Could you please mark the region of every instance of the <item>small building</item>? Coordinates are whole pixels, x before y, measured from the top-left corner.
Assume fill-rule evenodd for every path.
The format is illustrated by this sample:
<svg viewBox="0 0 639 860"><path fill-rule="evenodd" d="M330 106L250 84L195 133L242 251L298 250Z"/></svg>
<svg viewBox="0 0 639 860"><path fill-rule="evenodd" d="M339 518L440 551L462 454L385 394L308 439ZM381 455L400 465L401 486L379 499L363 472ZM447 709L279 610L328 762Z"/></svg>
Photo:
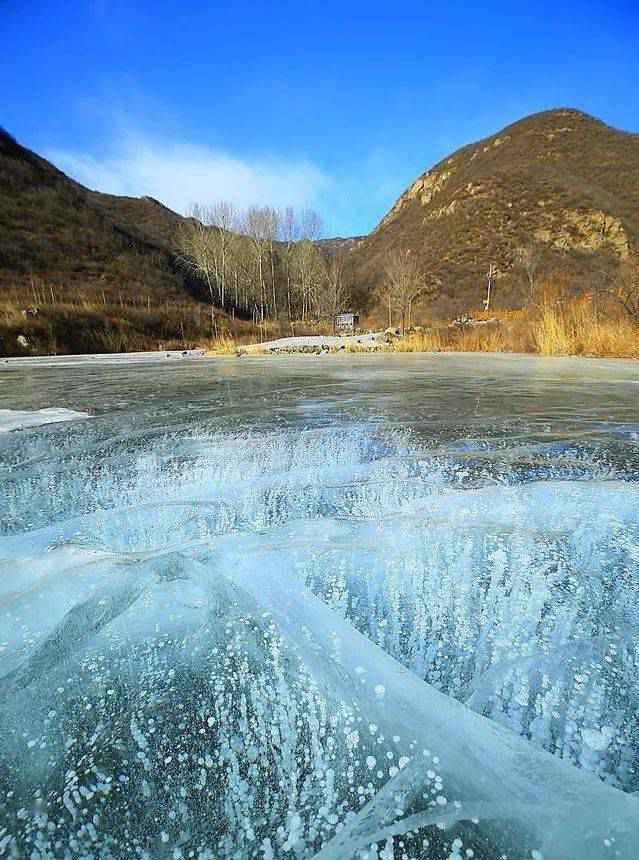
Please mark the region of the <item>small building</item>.
<svg viewBox="0 0 639 860"><path fill-rule="evenodd" d="M336 315L335 320L335 329L340 332L347 331L354 332L359 322L359 315L352 312L344 312Z"/></svg>

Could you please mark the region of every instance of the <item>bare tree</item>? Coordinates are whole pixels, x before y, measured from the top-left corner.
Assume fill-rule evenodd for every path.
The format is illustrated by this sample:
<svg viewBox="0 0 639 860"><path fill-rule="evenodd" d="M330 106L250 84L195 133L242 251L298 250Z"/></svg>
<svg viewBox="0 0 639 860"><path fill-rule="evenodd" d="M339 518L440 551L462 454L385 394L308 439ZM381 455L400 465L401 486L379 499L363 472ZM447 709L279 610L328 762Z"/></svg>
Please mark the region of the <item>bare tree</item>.
<svg viewBox="0 0 639 860"><path fill-rule="evenodd" d="M384 272L385 276L384 290L389 309L389 319L393 310L399 312L402 332L405 330L407 323L410 327L413 302L421 295L434 290L434 285L429 287L410 249L401 248L390 253L387 260Z"/></svg>
<svg viewBox="0 0 639 860"><path fill-rule="evenodd" d="M300 234L301 238L314 242L318 240L321 233L321 220L319 215L314 209L305 209L301 211L300 222Z"/></svg>
<svg viewBox="0 0 639 860"><path fill-rule="evenodd" d="M234 307L241 308L248 310L254 306L256 298L254 270L254 255L250 241L242 231L232 235L228 250L228 280L233 286ZM237 224L238 232L242 230L242 221L238 219Z"/></svg>
<svg viewBox="0 0 639 860"><path fill-rule="evenodd" d="M279 213L275 208L269 207L264 207L264 218L267 237L266 242L268 250L270 265L272 300L272 315L276 319L278 315L277 295L275 269L275 242L278 236L279 224Z"/></svg>
<svg viewBox="0 0 639 860"><path fill-rule="evenodd" d="M238 226L238 214L233 204L223 201L215 204L209 211L207 220L211 227L213 235L213 243L214 255L220 301L221 306L224 307L226 300L228 258L234 234Z"/></svg>
<svg viewBox="0 0 639 860"><path fill-rule="evenodd" d="M260 301L260 320L264 322L266 302L266 288L264 276L264 265L270 229L270 216L266 207L254 207L249 208L246 214L246 231L251 243L257 271Z"/></svg>
<svg viewBox="0 0 639 860"><path fill-rule="evenodd" d="M617 296L626 315L635 326L639 327L639 256L635 255L633 257L621 264L620 271L619 281L617 289Z"/></svg>
<svg viewBox="0 0 639 860"><path fill-rule="evenodd" d="M620 263L616 274L611 274L607 277L601 277L598 285L593 292L593 297L597 299L597 304L602 299L608 299L618 307L629 321L635 326L639 328L639 254L635 254Z"/></svg>
<svg viewBox="0 0 639 860"><path fill-rule="evenodd" d="M345 310L350 298L350 270L348 256L343 252L337 252L324 256L323 261L323 276L320 289L316 291L315 302L319 317L325 319L330 319L334 328L336 315L341 311Z"/></svg>
<svg viewBox="0 0 639 860"><path fill-rule="evenodd" d="M214 296L216 257L213 236L208 224L210 214L206 207L194 203L189 209L185 220L180 224L177 235L177 242L179 250L179 260L183 266L205 281L209 292L211 305L214 306Z"/></svg>
<svg viewBox="0 0 639 860"><path fill-rule="evenodd" d="M302 239L294 244L291 254L291 270L293 295L297 300L297 308L302 322L307 319L311 311L318 293L323 275L323 268L321 255L314 243L308 239Z"/></svg>
<svg viewBox="0 0 639 860"><path fill-rule="evenodd" d="M293 207L287 207L280 213L279 224L279 237L282 244L285 273L287 311L289 323L292 321L292 277L291 266L293 251L296 242L300 237L300 228Z"/></svg>
<svg viewBox="0 0 639 860"><path fill-rule="evenodd" d="M376 291L378 301L386 308L388 316L388 328L392 328L393 298L393 291L391 282L386 277Z"/></svg>
<svg viewBox="0 0 639 860"><path fill-rule="evenodd" d="M321 233L321 222L318 214L313 209L305 209L300 213L299 222L294 218L293 225L295 240L292 244L290 255L291 288L293 296L298 298L298 310L303 321L307 319L313 309L323 274L322 258L315 243Z"/></svg>
<svg viewBox="0 0 639 860"><path fill-rule="evenodd" d="M179 227L177 239L182 263L206 283L212 308L217 302L234 315L237 308L252 312L254 323L263 324L267 315L276 318L285 303L289 321L293 320L295 311L301 311L303 320L309 316L320 293L319 284L322 277L322 259L315 243L320 233L320 217L312 210L304 210L298 219L292 207L282 211L266 206L254 206L245 211L239 211L230 203L222 201L210 206L195 204L190 208L187 219Z"/></svg>
<svg viewBox="0 0 639 860"><path fill-rule="evenodd" d="M542 250L540 246L536 244L527 244L516 249L514 258L515 264L523 271L526 276L529 296L529 301L532 305L535 299L536 277L542 258Z"/></svg>

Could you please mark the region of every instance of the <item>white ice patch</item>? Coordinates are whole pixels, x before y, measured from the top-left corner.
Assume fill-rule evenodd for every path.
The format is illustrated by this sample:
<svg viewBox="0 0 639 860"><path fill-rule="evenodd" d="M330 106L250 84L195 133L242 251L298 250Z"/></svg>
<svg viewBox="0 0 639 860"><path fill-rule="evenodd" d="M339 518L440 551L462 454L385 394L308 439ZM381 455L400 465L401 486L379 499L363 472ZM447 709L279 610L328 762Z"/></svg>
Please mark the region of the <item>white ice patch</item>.
<svg viewBox="0 0 639 860"><path fill-rule="evenodd" d="M600 730L592 729L581 729L581 736L585 744L592 750L601 752L606 750L609 746L614 736L614 729L605 725Z"/></svg>
<svg viewBox="0 0 639 860"><path fill-rule="evenodd" d="M0 433L30 428L53 423L57 423L89 418L89 413L76 411L69 409L52 407L38 410L22 410L0 409Z"/></svg>

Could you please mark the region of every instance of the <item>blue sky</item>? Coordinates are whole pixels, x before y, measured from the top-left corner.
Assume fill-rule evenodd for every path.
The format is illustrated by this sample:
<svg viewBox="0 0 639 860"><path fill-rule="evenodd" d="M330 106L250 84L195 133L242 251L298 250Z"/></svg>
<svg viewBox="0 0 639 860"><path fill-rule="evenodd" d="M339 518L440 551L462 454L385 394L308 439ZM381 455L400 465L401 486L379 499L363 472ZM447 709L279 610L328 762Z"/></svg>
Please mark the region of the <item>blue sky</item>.
<svg viewBox="0 0 639 860"><path fill-rule="evenodd" d="M590 0L544 3L450 0L437 2L251 2L235 3L133 0L0 0L0 123L22 142L89 186L114 193L150 194L182 212L189 203L231 199L238 203L308 206L320 210L326 235L363 233L370 230L414 177L459 146L491 133L526 114L556 106L578 107L615 126L639 132L639 4L634 0Z"/></svg>

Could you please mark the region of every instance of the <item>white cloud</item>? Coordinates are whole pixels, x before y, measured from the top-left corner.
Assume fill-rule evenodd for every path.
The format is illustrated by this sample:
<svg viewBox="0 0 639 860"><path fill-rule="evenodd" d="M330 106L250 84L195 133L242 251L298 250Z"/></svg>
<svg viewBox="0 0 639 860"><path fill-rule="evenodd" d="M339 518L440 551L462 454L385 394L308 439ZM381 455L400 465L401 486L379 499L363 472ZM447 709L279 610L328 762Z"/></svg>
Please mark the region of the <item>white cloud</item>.
<svg viewBox="0 0 639 860"><path fill-rule="evenodd" d="M332 180L313 164L305 161L291 162L242 158L204 146L181 143L165 143L138 135L124 134L111 148L111 153L102 159L91 154L68 150L51 150L45 156L69 175L89 188L112 194L135 196L150 195L176 211L183 213L192 202L211 203L225 199L241 207L257 205L316 207L329 195Z"/></svg>
<svg viewBox="0 0 639 860"><path fill-rule="evenodd" d="M89 188L108 193L137 197L150 195L181 214L193 203L211 204L222 200L234 202L240 209L252 205L290 206L316 209L321 216L324 236L362 234L373 228L412 178L412 171L399 161L395 152L387 150L372 150L366 155L343 152L343 163L330 174L310 160L241 155L209 146L171 140L161 131L142 130L131 121L129 112L111 109L107 112L102 104L97 115L107 143L104 154L70 149L50 149L43 154L66 173Z"/></svg>

